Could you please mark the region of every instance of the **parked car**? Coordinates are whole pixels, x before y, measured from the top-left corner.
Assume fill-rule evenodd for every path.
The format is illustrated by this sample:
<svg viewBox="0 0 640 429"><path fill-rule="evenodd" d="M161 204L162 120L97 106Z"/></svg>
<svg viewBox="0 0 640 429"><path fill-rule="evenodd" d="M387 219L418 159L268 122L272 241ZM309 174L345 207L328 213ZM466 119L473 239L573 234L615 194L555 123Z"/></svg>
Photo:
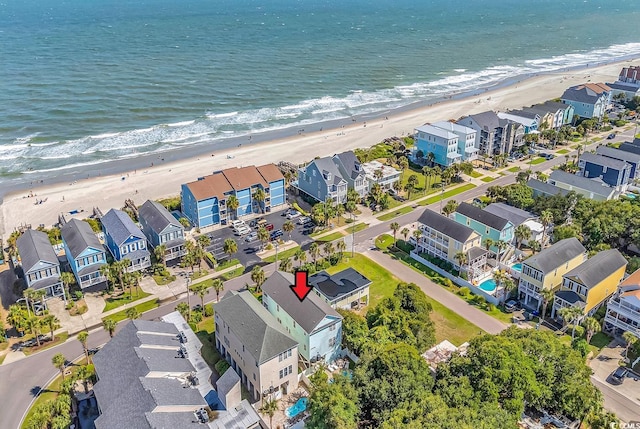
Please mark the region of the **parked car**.
<svg viewBox="0 0 640 429"><path fill-rule="evenodd" d="M239 235L245 235L250 233L253 231L248 226L244 225L245 226L241 226L236 229L236 234Z"/></svg>
<svg viewBox="0 0 640 429"><path fill-rule="evenodd" d="M272 231L274 229L274 225L270 223L269 223L264 226L267 231Z"/></svg>
<svg viewBox="0 0 640 429"><path fill-rule="evenodd" d="M612 384L616 384L618 385L623 383L628 373L628 370L624 367L618 367L611 375L611 380Z"/></svg>
<svg viewBox="0 0 640 429"><path fill-rule="evenodd" d="M257 240L257 234L256 232L252 232L246 236L244 240L247 242L251 242Z"/></svg>
<svg viewBox="0 0 640 429"><path fill-rule="evenodd" d="M238 226L245 225L245 221L243 220L233 220L232 222L231 220L231 225L233 228L237 228Z"/></svg>
<svg viewBox="0 0 640 429"><path fill-rule="evenodd" d="M270 236L270 240L272 241L277 239L283 236L283 231L279 229L271 232Z"/></svg>
<svg viewBox="0 0 640 429"><path fill-rule="evenodd" d="M616 136L616 134L614 133L612 133L608 135L607 138L607 139L611 139L610 140L615 138Z"/></svg>
<svg viewBox="0 0 640 429"><path fill-rule="evenodd" d="M297 222L299 225L303 225L311 220L310 218L306 216L301 216L303 217L299 217Z"/></svg>
<svg viewBox="0 0 640 429"><path fill-rule="evenodd" d="M521 308L520 304L517 300L513 299L509 299L505 304L505 312L511 313Z"/></svg>
<svg viewBox="0 0 640 429"><path fill-rule="evenodd" d="M297 218L301 216L301 213L297 211L291 211L293 212L289 212L286 216L287 219L291 220Z"/></svg>

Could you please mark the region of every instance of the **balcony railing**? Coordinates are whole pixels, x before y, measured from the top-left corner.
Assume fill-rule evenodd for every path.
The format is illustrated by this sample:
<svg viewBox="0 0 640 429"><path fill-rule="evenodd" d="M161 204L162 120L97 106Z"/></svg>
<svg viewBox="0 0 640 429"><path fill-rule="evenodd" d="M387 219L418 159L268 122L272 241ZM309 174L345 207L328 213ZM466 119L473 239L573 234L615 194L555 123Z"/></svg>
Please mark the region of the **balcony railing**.
<svg viewBox="0 0 640 429"><path fill-rule="evenodd" d="M629 324L619 319L615 318L611 316L607 313L606 318L605 316L604 322L615 326L626 331L632 332L635 335L640 338L640 328Z"/></svg>
<svg viewBox="0 0 640 429"><path fill-rule="evenodd" d="M635 308L628 305L624 305L623 303L616 299L611 299L608 303L608 309L613 310L630 318L640 320L640 310L636 310Z"/></svg>

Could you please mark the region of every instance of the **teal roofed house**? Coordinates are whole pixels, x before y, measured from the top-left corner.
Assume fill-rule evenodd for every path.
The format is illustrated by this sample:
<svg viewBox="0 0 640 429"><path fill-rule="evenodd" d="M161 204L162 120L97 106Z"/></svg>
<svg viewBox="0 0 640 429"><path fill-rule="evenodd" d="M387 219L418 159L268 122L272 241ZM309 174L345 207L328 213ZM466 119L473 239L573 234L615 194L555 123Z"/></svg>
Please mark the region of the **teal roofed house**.
<svg viewBox="0 0 640 429"><path fill-rule="evenodd" d="M500 241L506 242L510 245L513 241L514 237L514 227L513 223L506 219L467 203L461 202L453 216L454 220L459 223L468 226L476 232L481 235L483 244L487 239L491 239L494 243ZM510 246L500 251L497 246L493 245L489 250L498 256L499 252L502 259L505 254L509 252Z"/></svg>
<svg viewBox="0 0 640 429"><path fill-rule="evenodd" d="M106 277L100 273L100 267L106 264L106 252L104 247L99 240L88 223L77 219L73 219L61 226L61 234L66 257L80 287L83 289L90 287L106 287Z"/></svg>
<svg viewBox="0 0 640 429"><path fill-rule="evenodd" d="M120 210L115 209L111 209L101 218L107 246L116 261L127 259L131 262L131 266L127 269L129 272L142 270L151 266L151 262L150 253L147 247L147 239L140 229L133 221L128 214Z"/></svg>

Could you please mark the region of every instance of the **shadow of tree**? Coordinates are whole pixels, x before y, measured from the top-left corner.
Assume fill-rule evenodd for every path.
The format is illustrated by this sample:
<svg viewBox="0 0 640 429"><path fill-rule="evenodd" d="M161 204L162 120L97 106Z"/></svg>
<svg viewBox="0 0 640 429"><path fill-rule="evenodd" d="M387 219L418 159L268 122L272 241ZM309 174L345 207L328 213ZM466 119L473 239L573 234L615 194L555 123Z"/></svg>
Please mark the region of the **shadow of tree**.
<svg viewBox="0 0 640 429"><path fill-rule="evenodd" d="M30 390L30 394L34 397L35 397L42 392L44 393L44 390L39 386L33 386Z"/></svg>

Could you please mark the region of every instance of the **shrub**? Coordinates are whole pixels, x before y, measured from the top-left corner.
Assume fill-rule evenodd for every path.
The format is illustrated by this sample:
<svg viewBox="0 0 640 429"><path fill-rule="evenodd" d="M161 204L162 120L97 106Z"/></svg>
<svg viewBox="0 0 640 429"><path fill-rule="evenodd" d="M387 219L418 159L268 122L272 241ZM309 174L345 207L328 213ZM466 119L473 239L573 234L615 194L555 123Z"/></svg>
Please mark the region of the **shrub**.
<svg viewBox="0 0 640 429"><path fill-rule="evenodd" d="M73 299L77 301L83 298L83 294L82 291L75 291L73 294Z"/></svg>
<svg viewBox="0 0 640 429"><path fill-rule="evenodd" d="M579 338L583 336L584 336L585 331L584 327L580 326L581 325L576 325L575 328L575 338ZM570 334L572 330L573 326L574 325L570 325L567 330L566 332Z"/></svg>
<svg viewBox="0 0 640 429"><path fill-rule="evenodd" d="M616 120L614 123L616 127L621 127L627 124L627 121L623 120Z"/></svg>
<svg viewBox="0 0 640 429"><path fill-rule="evenodd" d="M212 253L210 252L206 252L205 254L205 258L206 262L210 265L211 268L214 268L216 264L216 260Z"/></svg>
<svg viewBox="0 0 640 429"><path fill-rule="evenodd" d="M230 366L228 362L226 360L222 359L215 364L215 369L219 376L221 376L227 371Z"/></svg>
<svg viewBox="0 0 640 429"><path fill-rule="evenodd" d="M487 310L491 312L492 311L494 311L496 307L495 306L493 303L488 303L487 306Z"/></svg>
<svg viewBox="0 0 640 429"><path fill-rule="evenodd" d="M447 287L450 288L454 286L454 284L452 280L448 278L440 278L442 279L441 282L442 285Z"/></svg>
<svg viewBox="0 0 640 429"><path fill-rule="evenodd" d="M329 257L329 262L331 266L335 266L340 260L340 255L336 254L334 254Z"/></svg>
<svg viewBox="0 0 640 429"><path fill-rule="evenodd" d="M575 350L579 351L583 358L586 357L589 352L589 346L585 339L581 338L575 338L572 344L572 348Z"/></svg>
<svg viewBox="0 0 640 429"><path fill-rule="evenodd" d="M214 313L212 304L206 304L204 307L204 315L205 317L209 317L213 316Z"/></svg>
<svg viewBox="0 0 640 429"><path fill-rule="evenodd" d="M485 306L487 302L485 298L484 297L480 295L476 295L474 298L475 302L479 307L483 307Z"/></svg>
<svg viewBox="0 0 640 429"><path fill-rule="evenodd" d="M465 297L467 297L470 293L470 289L467 287L462 287L458 292L459 295Z"/></svg>
<svg viewBox="0 0 640 429"><path fill-rule="evenodd" d="M201 322L203 318L202 312L200 311L192 311L191 314L190 318L190 322L197 324Z"/></svg>

